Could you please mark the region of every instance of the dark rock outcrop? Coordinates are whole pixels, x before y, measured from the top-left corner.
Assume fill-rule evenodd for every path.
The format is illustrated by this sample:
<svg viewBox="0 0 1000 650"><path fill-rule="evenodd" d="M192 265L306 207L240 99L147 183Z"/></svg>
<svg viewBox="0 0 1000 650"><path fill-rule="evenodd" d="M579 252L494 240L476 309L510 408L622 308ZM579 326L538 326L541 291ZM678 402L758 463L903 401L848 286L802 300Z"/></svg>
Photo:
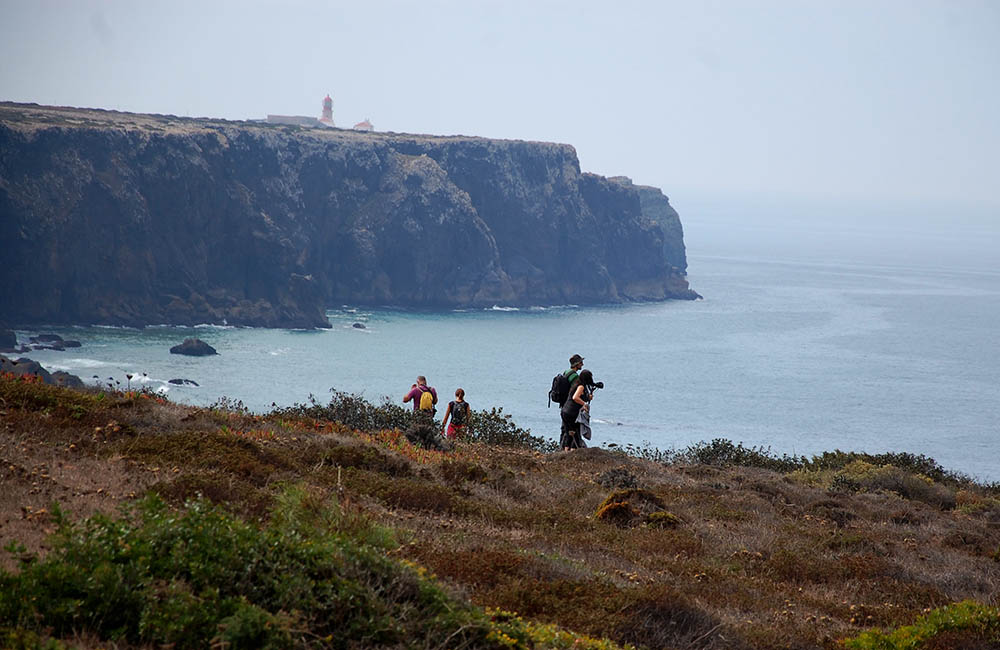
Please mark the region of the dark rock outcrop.
<svg viewBox="0 0 1000 650"><path fill-rule="evenodd" d="M4 351L6 352L18 350L18 344L16 335L14 331L7 329L0 329L0 351Z"/></svg>
<svg viewBox="0 0 1000 650"><path fill-rule="evenodd" d="M56 385L65 386L71 388L83 388L85 383L77 376L64 371L56 371L50 374L53 381Z"/></svg>
<svg viewBox="0 0 1000 650"><path fill-rule="evenodd" d="M200 385L193 380L181 378L168 379L168 383L175 385L185 386L185 385L198 387Z"/></svg>
<svg viewBox="0 0 1000 650"><path fill-rule="evenodd" d="M55 334L40 334L38 335L29 337L29 340L33 343L60 343L65 340L59 335Z"/></svg>
<svg viewBox="0 0 1000 650"><path fill-rule="evenodd" d="M171 354L178 354L190 356L209 356L219 354L213 347L197 338L187 338L180 344L174 346L169 349Z"/></svg>
<svg viewBox="0 0 1000 650"><path fill-rule="evenodd" d="M81 342L74 340L67 340L56 334L40 334L38 335L29 337L29 340L32 344L31 349L38 350L44 350L65 351L66 348L78 348L82 346Z"/></svg>
<svg viewBox="0 0 1000 650"><path fill-rule="evenodd" d="M74 388L79 388L85 385L79 377L63 371L58 371L50 373L36 361L24 357L14 360L0 354L0 372L12 374L16 376L36 376L44 383L52 385L59 385Z"/></svg>
<svg viewBox="0 0 1000 650"><path fill-rule="evenodd" d="M697 297L687 286L680 230L656 225L643 215L643 191L626 180L581 173L575 150L569 145L462 137L440 137L318 129L2 103L0 107L0 236L10 258L0 271L0 303L16 306L11 323L197 324L207 322L272 327L329 327L324 306L343 303L437 307L587 303Z"/></svg>

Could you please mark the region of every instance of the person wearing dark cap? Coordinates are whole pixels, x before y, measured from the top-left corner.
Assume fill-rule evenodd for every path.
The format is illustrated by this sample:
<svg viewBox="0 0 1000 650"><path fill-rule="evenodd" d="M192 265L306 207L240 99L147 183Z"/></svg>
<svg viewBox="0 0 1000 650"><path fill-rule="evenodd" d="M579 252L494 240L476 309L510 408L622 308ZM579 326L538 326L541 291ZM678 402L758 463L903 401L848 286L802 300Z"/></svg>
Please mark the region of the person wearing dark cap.
<svg viewBox="0 0 1000 650"><path fill-rule="evenodd" d="M560 445L563 450L575 449L586 446L582 441L580 425L578 418L582 409L589 414L590 403L593 399L595 384L591 371L582 369L577 379L571 385L569 397L561 408L562 430Z"/></svg>
<svg viewBox="0 0 1000 650"><path fill-rule="evenodd" d="M570 383L571 384L578 379L579 373L583 367L584 357L578 354L574 354L569 358L570 369L563 373Z"/></svg>

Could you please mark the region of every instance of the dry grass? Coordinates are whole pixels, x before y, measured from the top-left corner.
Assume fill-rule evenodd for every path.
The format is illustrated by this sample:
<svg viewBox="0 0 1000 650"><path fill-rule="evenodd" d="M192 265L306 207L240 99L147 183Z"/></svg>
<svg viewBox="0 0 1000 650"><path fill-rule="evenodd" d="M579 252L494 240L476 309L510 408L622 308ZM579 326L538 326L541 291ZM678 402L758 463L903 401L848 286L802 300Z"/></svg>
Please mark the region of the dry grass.
<svg viewBox="0 0 1000 650"><path fill-rule="evenodd" d="M848 471L858 489L837 490L831 474L814 476L743 467L668 466L595 448L550 454L461 442L451 452L415 452L396 436L362 435L325 422L214 409L198 409L118 394L77 394L60 388L27 398L23 389L4 379L0 447L0 538L21 540L30 550L44 550L50 505L56 501L76 517L106 511L152 488L176 503L198 493L250 517L262 517L282 484L303 483L320 494L337 495L347 509L396 529L404 543L396 553L417 562L476 603L518 612L526 618L649 648L836 648L837 641L871 627L908 624L929 609L968 598L996 607L1000 570L1000 502L995 491L973 484L954 486L892 469L855 466Z"/></svg>

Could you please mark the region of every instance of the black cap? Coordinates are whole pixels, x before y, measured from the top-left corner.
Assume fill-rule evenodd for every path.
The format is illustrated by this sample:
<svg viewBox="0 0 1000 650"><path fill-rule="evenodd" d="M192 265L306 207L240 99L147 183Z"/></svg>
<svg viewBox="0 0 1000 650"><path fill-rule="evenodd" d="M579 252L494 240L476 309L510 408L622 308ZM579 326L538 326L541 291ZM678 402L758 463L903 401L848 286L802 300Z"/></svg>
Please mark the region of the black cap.
<svg viewBox="0 0 1000 650"><path fill-rule="evenodd" d="M574 355L570 357L569 362L571 366L584 361L584 357L583 357L578 354L574 354Z"/></svg>

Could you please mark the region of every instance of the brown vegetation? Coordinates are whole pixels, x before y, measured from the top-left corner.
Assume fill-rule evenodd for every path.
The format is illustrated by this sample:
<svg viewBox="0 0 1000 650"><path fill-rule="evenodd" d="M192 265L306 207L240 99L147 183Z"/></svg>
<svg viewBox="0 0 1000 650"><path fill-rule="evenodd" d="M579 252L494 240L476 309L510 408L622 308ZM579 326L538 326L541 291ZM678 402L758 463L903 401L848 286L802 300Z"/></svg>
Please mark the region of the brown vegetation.
<svg viewBox="0 0 1000 650"><path fill-rule="evenodd" d="M356 432L334 423L283 414L255 415L244 411L180 406L146 394L81 392L0 378L0 538L44 552L54 502L77 518L99 511L114 513L119 505L153 489L175 503L199 493L250 519L263 517L283 484L298 483L338 499L351 512L399 530L404 543L393 553L420 564L471 601L591 635L651 648L831 648L866 629L910 624L927 610L966 599L996 606L1000 572L1000 500L995 487L937 481L896 467L852 467L837 473L663 464L597 448L550 453L461 441L448 453L415 448L396 432ZM7 555L2 566L13 570L16 558Z"/></svg>

